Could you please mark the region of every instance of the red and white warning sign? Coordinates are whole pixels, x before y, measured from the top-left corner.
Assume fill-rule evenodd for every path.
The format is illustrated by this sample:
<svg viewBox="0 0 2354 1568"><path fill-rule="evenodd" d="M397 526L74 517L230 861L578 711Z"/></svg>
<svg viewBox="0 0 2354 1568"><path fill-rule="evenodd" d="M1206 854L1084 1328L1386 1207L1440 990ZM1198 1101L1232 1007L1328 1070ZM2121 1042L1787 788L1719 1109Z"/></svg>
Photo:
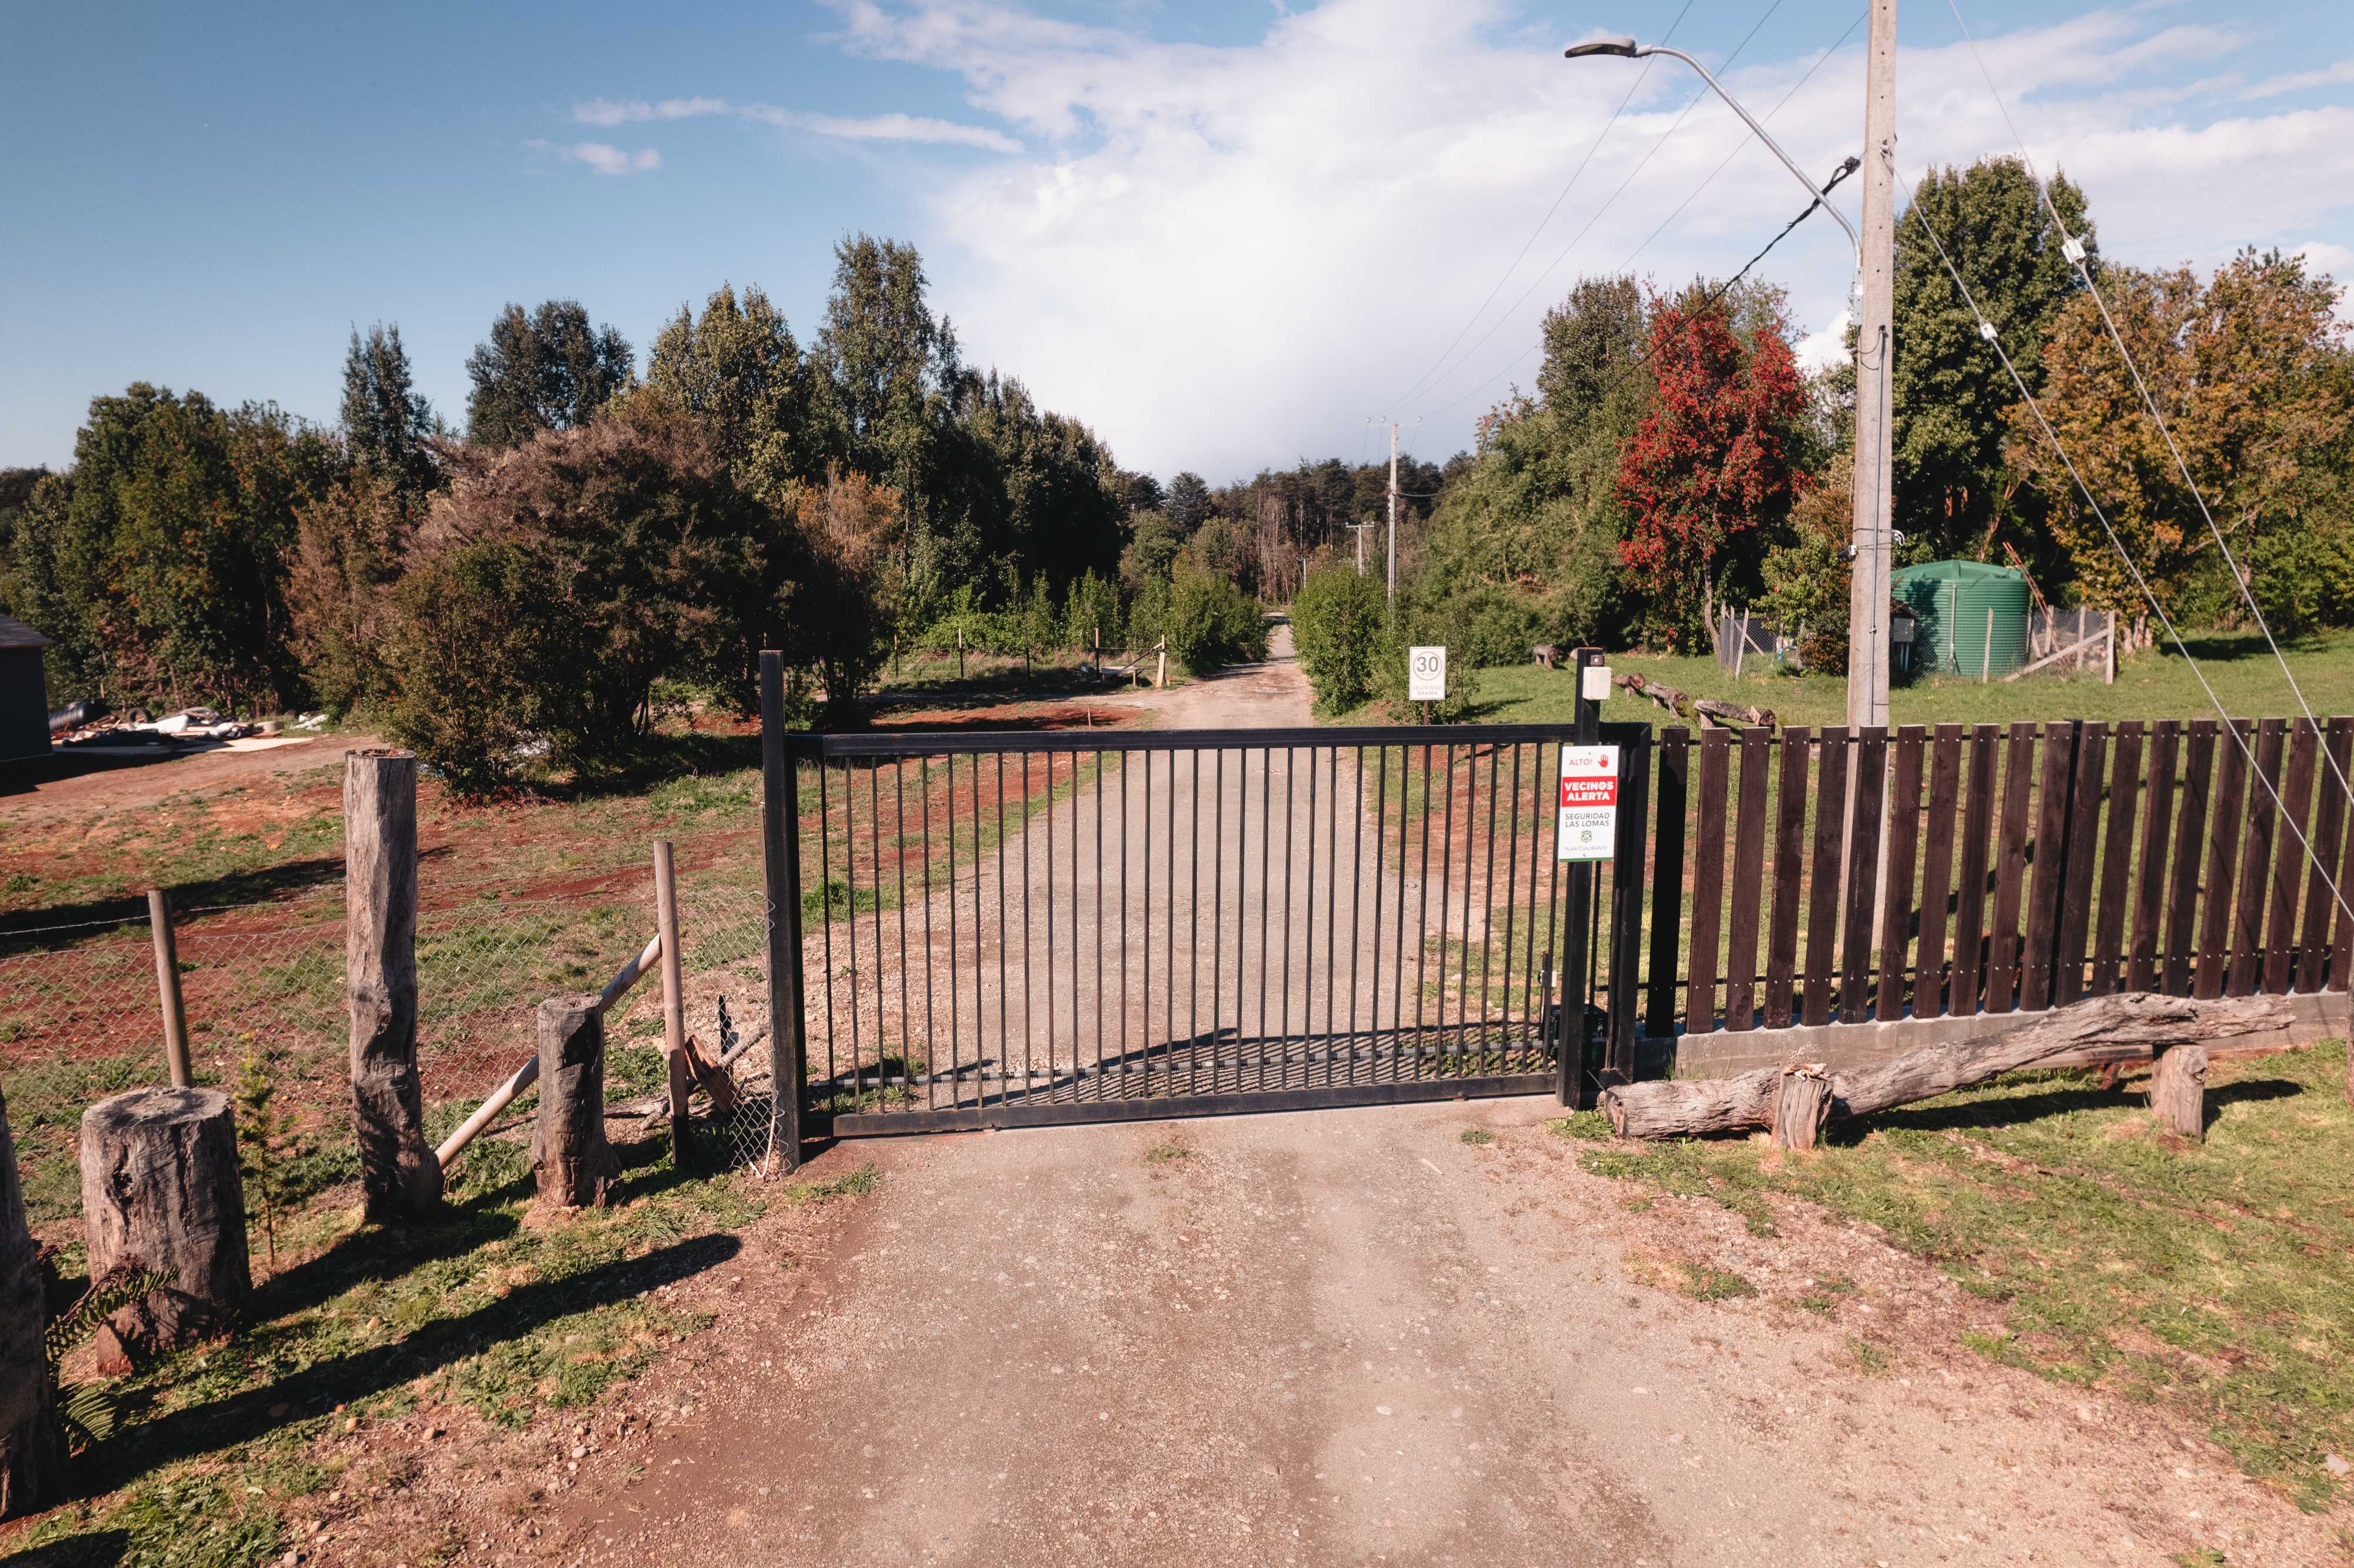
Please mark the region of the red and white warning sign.
<svg viewBox="0 0 2354 1568"><path fill-rule="evenodd" d="M1616 834L1619 748L1615 746L1565 746L1562 748L1556 857L1562 861L1604 861L1613 857Z"/></svg>

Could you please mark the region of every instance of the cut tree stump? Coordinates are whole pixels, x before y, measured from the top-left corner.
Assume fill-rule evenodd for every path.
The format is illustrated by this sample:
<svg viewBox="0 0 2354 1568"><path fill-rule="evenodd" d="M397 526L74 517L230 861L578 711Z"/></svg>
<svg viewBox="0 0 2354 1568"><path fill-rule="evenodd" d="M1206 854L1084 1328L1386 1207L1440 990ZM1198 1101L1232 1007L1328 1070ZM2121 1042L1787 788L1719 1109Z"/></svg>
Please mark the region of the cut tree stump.
<svg viewBox="0 0 2354 1568"><path fill-rule="evenodd" d="M604 1129L604 1018L593 994L551 998L541 1003L536 1018L540 1103L531 1148L540 1199L565 1209L601 1205L620 1168Z"/></svg>
<svg viewBox="0 0 2354 1568"><path fill-rule="evenodd" d="M1813 1149L1829 1119L1831 1107L1831 1083L1827 1070L1820 1065L1791 1065L1781 1069L1772 1123L1772 1139L1779 1147L1802 1150Z"/></svg>
<svg viewBox="0 0 2354 1568"><path fill-rule="evenodd" d="M1830 1075L1831 1116L1841 1118L1865 1116L1973 1085L2004 1073L2036 1067L2087 1048L2143 1049L2160 1054L2173 1048L2286 1028L2292 1015L2285 1000L2264 997L2202 1001L2147 993L2125 992L2031 1015L2014 1026L1978 1039L1916 1049L1877 1065ZM1619 1137L1638 1139L1690 1137L1772 1128L1784 1071L1769 1067L1727 1078L1649 1081L1605 1089L1599 1103Z"/></svg>
<svg viewBox="0 0 2354 1568"><path fill-rule="evenodd" d="M5 1103L0 1098L0 1519L42 1509L60 1492L64 1446L54 1416L54 1389L45 1351L46 1299L39 1247L29 1232Z"/></svg>
<svg viewBox="0 0 2354 1568"><path fill-rule="evenodd" d="M101 1362L113 1366L210 1339L232 1330L251 1289L236 1130L228 1098L217 1090L155 1087L128 1091L90 1107L80 1120L81 1198L90 1276L94 1281L121 1265L158 1269L174 1283L118 1311L99 1336Z"/></svg>
<svg viewBox="0 0 2354 1568"><path fill-rule="evenodd" d="M405 751L368 750L346 753L344 788L346 868L347 997L350 1015L349 1066L355 1101L355 1125L366 1214L371 1223L397 1223L428 1215L439 1206L442 1190L441 1167L422 1134L421 1091L416 1063L418 990L415 948L417 909L416 757Z"/></svg>
<svg viewBox="0 0 2354 1568"><path fill-rule="evenodd" d="M2204 1095L2210 1063L2207 1048L2199 1044L2183 1044L2169 1048L2158 1054L2149 1089L2151 1108L2161 1124L2187 1139L2204 1141Z"/></svg>

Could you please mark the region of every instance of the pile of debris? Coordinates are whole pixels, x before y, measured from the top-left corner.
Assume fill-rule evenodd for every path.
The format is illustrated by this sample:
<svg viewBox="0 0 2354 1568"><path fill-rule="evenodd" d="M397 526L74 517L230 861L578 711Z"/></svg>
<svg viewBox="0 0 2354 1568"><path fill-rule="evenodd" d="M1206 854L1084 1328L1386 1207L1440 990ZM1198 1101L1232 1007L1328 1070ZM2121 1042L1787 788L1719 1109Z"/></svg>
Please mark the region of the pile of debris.
<svg viewBox="0 0 2354 1568"><path fill-rule="evenodd" d="M101 704L78 701L49 715L52 743L60 746L189 746L279 734L282 726L277 720L249 723L226 716L209 706L193 706L156 718L140 707L120 715L107 714ZM315 729L326 715L303 715L294 727Z"/></svg>

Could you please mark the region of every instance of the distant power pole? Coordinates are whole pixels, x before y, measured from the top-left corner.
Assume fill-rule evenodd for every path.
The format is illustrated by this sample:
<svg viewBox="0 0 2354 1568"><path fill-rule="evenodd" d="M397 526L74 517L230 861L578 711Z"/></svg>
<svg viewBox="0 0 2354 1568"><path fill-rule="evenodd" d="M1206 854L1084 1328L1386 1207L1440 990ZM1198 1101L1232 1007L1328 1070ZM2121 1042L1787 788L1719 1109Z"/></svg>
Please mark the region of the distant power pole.
<svg viewBox="0 0 2354 1568"><path fill-rule="evenodd" d="M1370 419L1366 423L1385 425L1389 435L1387 496L1387 553L1386 590L1389 608L1394 613L1395 594L1397 505L1399 495L1397 478L1397 422Z"/></svg>
<svg viewBox="0 0 2354 1568"><path fill-rule="evenodd" d="M1355 536L1355 556L1357 574L1361 577L1364 575L1365 568L1364 556L1364 532L1374 525L1370 520L1346 525Z"/></svg>
<svg viewBox="0 0 2354 1568"><path fill-rule="evenodd" d="M1892 382L1896 0L1871 0L1861 202L1861 294L1856 357L1857 373L1848 725L1885 726L1890 721L1889 609L1893 548Z"/></svg>

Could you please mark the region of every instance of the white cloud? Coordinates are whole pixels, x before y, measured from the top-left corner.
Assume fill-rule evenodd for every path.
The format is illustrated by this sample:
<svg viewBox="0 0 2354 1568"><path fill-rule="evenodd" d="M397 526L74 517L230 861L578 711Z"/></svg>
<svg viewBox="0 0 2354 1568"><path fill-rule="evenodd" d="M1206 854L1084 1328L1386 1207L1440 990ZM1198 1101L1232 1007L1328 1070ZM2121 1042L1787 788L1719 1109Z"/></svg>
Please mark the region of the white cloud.
<svg viewBox="0 0 2354 1568"><path fill-rule="evenodd" d="M593 100L574 106L575 122L603 126L714 116L733 116L828 137L969 146L1007 154L1021 152L1022 143L999 130L896 112L866 117L848 117L788 109L763 103L735 104L725 100L699 97L654 101Z"/></svg>
<svg viewBox="0 0 2354 1568"><path fill-rule="evenodd" d="M2241 95L2246 99L2257 100L2306 90L2318 87L2354 82L2354 60L2338 61L2324 69L2284 74L2267 79L2245 89Z"/></svg>
<svg viewBox="0 0 2354 1568"><path fill-rule="evenodd" d="M527 144L535 150L553 154L567 161L581 164L599 175L619 176L655 170L662 166L661 154L651 146L631 153L607 143L588 142L563 145L535 139Z"/></svg>
<svg viewBox="0 0 2354 1568"><path fill-rule="evenodd" d="M1532 380L1537 317L1580 275L1632 266L1668 285L1738 268L1805 203L1794 182L1712 98L1669 132L1700 84L1672 61L1658 60L1521 265L1512 261L1644 65L1562 57L1511 0L1334 0L1275 19L1259 37L1234 47L1161 42L1128 28L1063 21L994 0L837 0L843 48L942 73L980 119L1005 127L1007 158L933 169L916 238L971 355L1022 375L1049 404L1087 417L1130 465L1226 476L1299 455L1359 451L1364 418L1394 401L1425 456L1469 442L1472 420L1511 385ZM2212 265L2243 244L2354 240L2354 105L2324 103L2274 115L2214 114L2251 75L2221 75L2269 48L2253 22L2173 26L2147 6L2118 7L1979 39L1979 48L2041 170L2062 169L2087 190L2105 254L2123 260ZM1905 47L1899 63L1901 163L1905 174L2013 150L2012 134L1967 47ZM1791 93L1770 127L1802 167L1825 173L1858 147L1862 51L1852 42L1798 85L1815 57L1743 58L1724 78L1760 113ZM1785 285L1811 357L1835 354L1853 267L1844 238L1819 216L1777 247L1757 273ZM1456 357L1406 396L1469 321Z"/></svg>

